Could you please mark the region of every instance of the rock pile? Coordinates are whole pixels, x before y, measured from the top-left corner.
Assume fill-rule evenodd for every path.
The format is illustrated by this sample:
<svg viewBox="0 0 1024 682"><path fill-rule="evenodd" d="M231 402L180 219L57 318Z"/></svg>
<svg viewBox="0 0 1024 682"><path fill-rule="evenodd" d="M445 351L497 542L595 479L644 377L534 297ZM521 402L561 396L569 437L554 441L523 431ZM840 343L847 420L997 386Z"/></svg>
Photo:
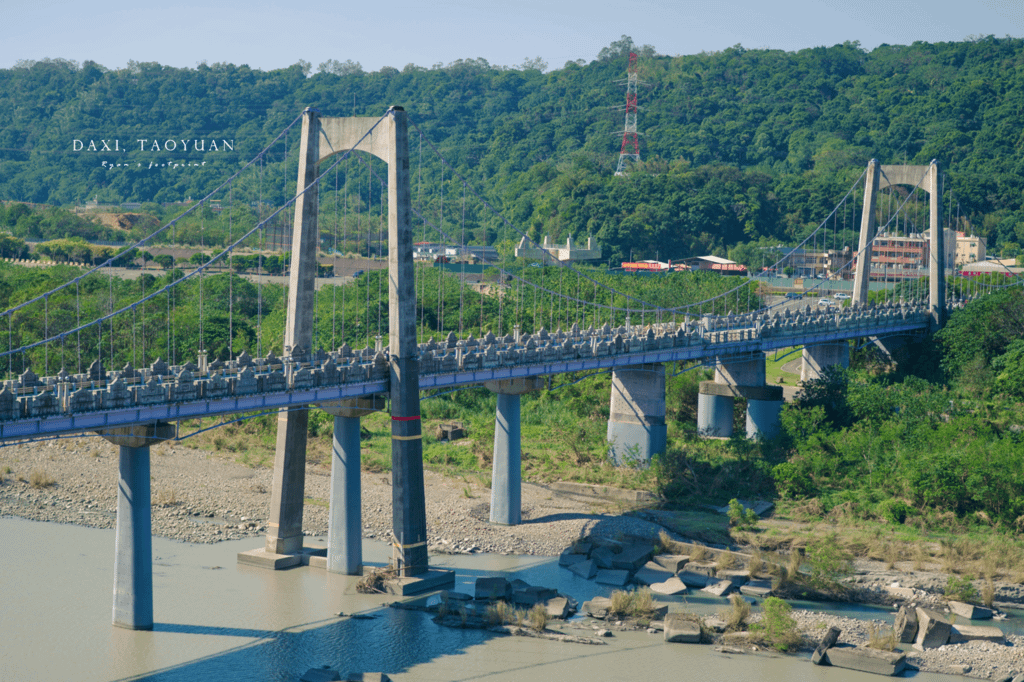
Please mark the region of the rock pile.
<svg viewBox="0 0 1024 682"><path fill-rule="evenodd" d="M771 583L767 580L751 580L747 571L737 569L719 570L714 562L692 560L689 555L655 554L655 545L650 540L637 540L626 542L604 539L595 539L588 541L578 541L560 554L559 565L583 578L615 587L625 587L629 585L648 586L655 594L668 596L686 594L690 588L721 597L726 597L737 590L751 601L755 598L763 598L771 594Z"/></svg>

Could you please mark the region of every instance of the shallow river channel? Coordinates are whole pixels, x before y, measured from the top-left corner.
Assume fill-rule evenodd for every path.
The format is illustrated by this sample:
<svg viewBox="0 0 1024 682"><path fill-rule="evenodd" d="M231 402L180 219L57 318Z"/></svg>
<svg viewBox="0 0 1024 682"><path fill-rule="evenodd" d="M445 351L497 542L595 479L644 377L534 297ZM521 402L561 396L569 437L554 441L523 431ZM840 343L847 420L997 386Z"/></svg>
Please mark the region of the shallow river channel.
<svg viewBox="0 0 1024 682"><path fill-rule="evenodd" d="M307 567L275 572L236 565L236 552L259 547L262 541L251 539L196 546L154 537L154 632L132 632L111 626L114 531L5 518L0 522L0 680L74 680L78 682L126 680L241 680L294 682L309 668L326 664L341 671L383 671L398 682L416 680L530 680L727 680L731 682L750 680L840 682L881 679L876 676L814 666L804 657L721 654L709 646L665 644L661 634L617 633L603 646L563 643L438 627L426 613L382 607L396 598L355 594L354 579ZM550 557L463 555L431 557L433 566L456 569L457 590L471 592L476 577L498 574L556 588L581 601L611 589L577 578ZM382 542L364 540L364 558L368 564L384 564L389 549ZM689 598L692 609L712 613L724 602ZM925 682L954 679L946 676L919 673L913 678ZM337 617L339 611L373 618ZM858 615L842 608L843 615Z"/></svg>

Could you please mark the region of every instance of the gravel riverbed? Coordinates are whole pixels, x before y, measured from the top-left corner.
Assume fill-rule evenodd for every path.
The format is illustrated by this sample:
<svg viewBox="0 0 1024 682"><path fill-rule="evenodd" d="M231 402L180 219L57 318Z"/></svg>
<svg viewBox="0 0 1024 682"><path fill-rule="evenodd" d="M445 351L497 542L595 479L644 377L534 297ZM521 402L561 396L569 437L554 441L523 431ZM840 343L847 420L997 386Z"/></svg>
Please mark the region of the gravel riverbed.
<svg viewBox="0 0 1024 682"><path fill-rule="evenodd" d="M622 509L604 500L572 497L524 482L522 490L523 525L508 527L488 523L490 491L473 478L452 478L425 471L425 485L428 534L431 552L556 555L582 534L656 537L660 527L654 522L618 513ZM269 511L272 469L252 468L215 453L166 443L151 448L152 534L186 542L208 543L264 535ZM115 527L118 448L96 436L0 447L0 473L8 470L0 487L0 514L53 522L108 528ZM365 537L391 541L392 493L389 473L362 472L362 520ZM306 466L304 526L307 535L322 536L327 534L330 469L316 465ZM33 487L33 475L53 480L51 485Z"/></svg>

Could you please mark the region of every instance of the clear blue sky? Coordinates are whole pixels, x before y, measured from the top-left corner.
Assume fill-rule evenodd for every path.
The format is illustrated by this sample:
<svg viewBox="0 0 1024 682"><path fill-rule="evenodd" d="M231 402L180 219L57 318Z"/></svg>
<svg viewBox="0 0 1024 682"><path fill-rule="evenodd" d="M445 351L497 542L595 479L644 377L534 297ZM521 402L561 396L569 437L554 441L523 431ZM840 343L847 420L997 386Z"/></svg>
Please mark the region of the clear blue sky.
<svg viewBox="0 0 1024 682"><path fill-rule="evenodd" d="M723 49L738 43L747 48L799 49L856 40L869 49L882 43L908 44L914 41L960 41L971 35L1024 36L1024 0L775 0L731 0L724 2L685 0L529 0L494 2L487 0L394 0L382 3L330 0L314 3L249 0L168 1L155 3L123 0L41 2L8 2L0 13L4 26L0 49L0 68L12 67L19 59L65 58L80 62L90 59L110 68L124 67L129 60L152 61L179 67L193 67L200 62L229 62L266 70L285 67L304 59L315 67L328 59L359 61L367 72L412 63L425 67L462 58L485 58L492 64L514 65L539 56L552 68L559 68L568 60L593 59L601 49L625 34L641 45L652 44L660 54L678 55ZM299 7L309 8L305 16L296 12ZM374 6L390 9L390 17Z"/></svg>

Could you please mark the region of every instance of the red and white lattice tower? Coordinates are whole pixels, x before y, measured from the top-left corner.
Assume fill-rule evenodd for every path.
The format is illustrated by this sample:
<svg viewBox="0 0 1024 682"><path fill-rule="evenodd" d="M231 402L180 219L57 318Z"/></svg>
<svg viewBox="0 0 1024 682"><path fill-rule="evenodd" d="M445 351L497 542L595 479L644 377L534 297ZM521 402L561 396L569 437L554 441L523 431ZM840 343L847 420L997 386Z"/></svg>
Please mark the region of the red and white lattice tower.
<svg viewBox="0 0 1024 682"><path fill-rule="evenodd" d="M628 162L638 163L640 159L637 128L637 88L638 84L637 65L637 55L631 51L629 55L628 77L626 81L626 94L625 121L621 149L617 169L614 175L624 175Z"/></svg>

